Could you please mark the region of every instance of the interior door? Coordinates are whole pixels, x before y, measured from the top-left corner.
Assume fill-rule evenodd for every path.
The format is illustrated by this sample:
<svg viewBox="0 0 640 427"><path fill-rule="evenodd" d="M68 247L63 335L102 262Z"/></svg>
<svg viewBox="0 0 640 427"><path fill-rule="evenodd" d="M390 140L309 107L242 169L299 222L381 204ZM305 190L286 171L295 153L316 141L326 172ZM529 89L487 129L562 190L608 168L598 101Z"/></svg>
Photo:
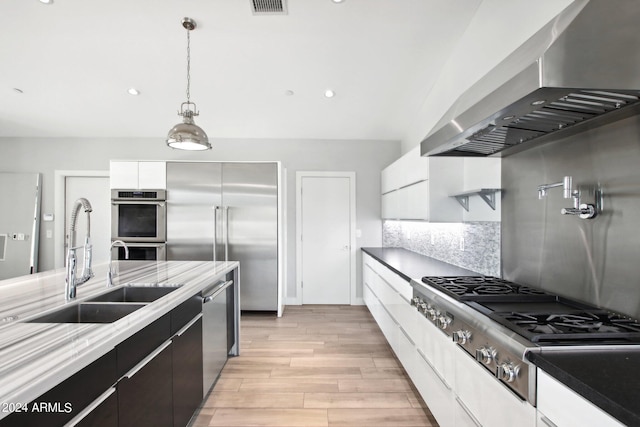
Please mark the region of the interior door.
<svg viewBox="0 0 640 427"><path fill-rule="evenodd" d="M108 262L110 258L110 250L111 238L110 234L111 214L109 177L103 176L66 176L65 181L65 215L64 219L65 241L65 254L66 254L70 216L75 202L79 198L86 198L92 206L92 210L90 214L92 253L92 265ZM76 244L79 246L84 244L84 238L87 227L87 216L81 208L76 225ZM77 253L80 264L84 256L81 250Z"/></svg>
<svg viewBox="0 0 640 427"><path fill-rule="evenodd" d="M40 175L36 173L4 173L0 174L0 279L5 279L37 272L38 239L40 208Z"/></svg>
<svg viewBox="0 0 640 427"><path fill-rule="evenodd" d="M351 304L351 289L352 265L351 261L352 201L352 185L350 176L317 176L302 176L300 185L301 253L302 304Z"/></svg>

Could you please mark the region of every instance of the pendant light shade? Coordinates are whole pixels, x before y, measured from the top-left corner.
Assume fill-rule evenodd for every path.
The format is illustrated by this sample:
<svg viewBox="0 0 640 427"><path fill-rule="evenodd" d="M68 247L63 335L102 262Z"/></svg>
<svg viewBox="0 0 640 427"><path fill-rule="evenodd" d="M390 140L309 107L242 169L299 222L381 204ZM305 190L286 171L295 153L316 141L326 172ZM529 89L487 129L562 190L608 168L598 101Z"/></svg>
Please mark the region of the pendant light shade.
<svg viewBox="0 0 640 427"><path fill-rule="evenodd" d="M166 139L167 145L172 148L185 150L196 151L211 149L211 144L209 143L207 135L203 129L195 124L192 116L197 115L193 110L181 108L180 114L183 118L183 122L175 125L169 132ZM188 103L183 103L182 108L183 106ZM195 109L195 104L193 104Z"/></svg>
<svg viewBox="0 0 640 427"><path fill-rule="evenodd" d="M185 17L182 21L182 25L187 31L187 101L182 103L178 115L183 116L183 122L176 125L169 131L166 139L166 143L170 148L195 151L211 149L211 144L209 143L207 135L203 129L196 125L193 118L199 115L195 103L190 101L190 31L196 28L196 23L191 19Z"/></svg>

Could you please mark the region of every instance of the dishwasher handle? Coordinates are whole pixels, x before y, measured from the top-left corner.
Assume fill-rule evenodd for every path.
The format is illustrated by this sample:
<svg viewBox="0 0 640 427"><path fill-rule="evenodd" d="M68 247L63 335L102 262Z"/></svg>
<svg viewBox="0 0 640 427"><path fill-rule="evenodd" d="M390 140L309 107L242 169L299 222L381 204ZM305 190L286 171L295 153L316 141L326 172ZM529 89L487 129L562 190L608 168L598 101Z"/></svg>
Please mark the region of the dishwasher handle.
<svg viewBox="0 0 640 427"><path fill-rule="evenodd" d="M208 294L203 295L203 304L209 303L210 302L219 294L230 286L233 285L234 281L233 280L229 280L225 282L221 282L214 288L215 290L214 291Z"/></svg>

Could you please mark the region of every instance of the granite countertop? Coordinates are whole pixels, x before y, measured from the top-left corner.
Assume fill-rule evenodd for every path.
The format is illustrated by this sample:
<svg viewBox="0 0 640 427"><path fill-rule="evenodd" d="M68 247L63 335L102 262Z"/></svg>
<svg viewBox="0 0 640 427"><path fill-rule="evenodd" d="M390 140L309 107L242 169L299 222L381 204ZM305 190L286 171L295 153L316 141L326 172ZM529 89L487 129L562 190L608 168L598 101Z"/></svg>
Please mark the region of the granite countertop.
<svg viewBox="0 0 640 427"><path fill-rule="evenodd" d="M479 276L479 273L422 255L403 248L362 248L363 251L384 264L393 271L408 281L412 279L420 283L422 276Z"/></svg>
<svg viewBox="0 0 640 427"><path fill-rule="evenodd" d="M213 278L224 274L239 266L238 262L165 261L161 262L126 261L117 263L120 273L116 279L114 287L106 288L107 263L94 268L95 277L77 288L77 298L73 301L66 301L64 295L65 269L60 269L0 281L0 404L27 403L99 358L126 339L210 285ZM176 290L115 322L105 324L23 323L38 315L86 300L125 284L135 284L139 286L181 286ZM9 414L0 410L0 419Z"/></svg>
<svg viewBox="0 0 640 427"><path fill-rule="evenodd" d="M577 351L566 350L560 351L555 350L527 353L527 358L538 367L568 387L624 424L631 426L640 426L640 405L638 401L640 394L640 349L616 350L597 349L597 350L582 349Z"/></svg>

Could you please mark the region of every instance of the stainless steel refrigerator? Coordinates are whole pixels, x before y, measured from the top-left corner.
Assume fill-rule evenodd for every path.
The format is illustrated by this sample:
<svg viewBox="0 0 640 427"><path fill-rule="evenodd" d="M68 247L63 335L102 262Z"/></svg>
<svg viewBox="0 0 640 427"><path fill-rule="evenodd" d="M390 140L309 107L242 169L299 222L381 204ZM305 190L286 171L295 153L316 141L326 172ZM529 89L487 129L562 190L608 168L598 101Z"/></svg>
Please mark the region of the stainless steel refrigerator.
<svg viewBox="0 0 640 427"><path fill-rule="evenodd" d="M240 302L242 310L263 311L278 311L279 302L278 271L278 230L279 202L278 198L279 166L277 162L254 163L182 162L167 162L167 260L207 260L222 261L227 260L240 262Z"/></svg>

